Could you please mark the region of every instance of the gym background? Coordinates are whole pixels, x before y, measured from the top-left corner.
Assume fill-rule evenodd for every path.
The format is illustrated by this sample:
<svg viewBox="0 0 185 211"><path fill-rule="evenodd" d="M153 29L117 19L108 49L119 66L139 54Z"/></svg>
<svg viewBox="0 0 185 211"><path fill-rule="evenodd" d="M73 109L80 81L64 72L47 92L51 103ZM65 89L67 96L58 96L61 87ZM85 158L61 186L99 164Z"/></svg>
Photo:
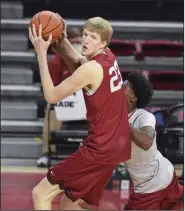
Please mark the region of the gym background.
<svg viewBox="0 0 185 211"><path fill-rule="evenodd" d="M110 48L116 55L124 79L130 71L138 71L143 73L152 83L155 91L153 99L147 109L156 115L157 125L157 139L159 151L174 164L179 180L184 183L184 101L183 97L184 85L184 72L183 55L184 44L183 27L184 17L183 12L184 4L183 0L87 0L51 0L27 0L11 1L2 0L1 5L1 163L2 167L1 176L1 206L2 210L32 209L31 194L32 189L44 175L48 167L75 151L79 144L80 140L86 136L88 126L86 121L77 121L63 122L61 130L50 132L50 115L48 118L48 150L51 143L56 145L55 153L49 153L51 159L43 169L37 162L42 153L43 143L42 139L44 120L46 116L47 106L43 96L36 57L28 37L28 27L30 19L35 13L44 10L50 10L59 13L66 21L69 28L75 27L81 28L84 20L94 16L101 16L111 21L114 33ZM106 188L104 199L101 205L101 209L106 209L106 203L111 203L113 208L123 209L129 193L130 177L123 164L119 164ZM54 200L53 206L56 210L60 196ZM53 53L49 50L49 59Z"/></svg>

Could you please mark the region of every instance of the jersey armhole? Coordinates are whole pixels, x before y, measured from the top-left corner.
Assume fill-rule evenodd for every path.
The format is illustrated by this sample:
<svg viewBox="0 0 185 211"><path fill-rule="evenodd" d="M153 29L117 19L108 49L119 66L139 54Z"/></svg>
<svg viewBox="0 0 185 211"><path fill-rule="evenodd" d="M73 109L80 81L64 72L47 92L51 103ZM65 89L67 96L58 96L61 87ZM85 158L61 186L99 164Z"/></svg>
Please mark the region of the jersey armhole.
<svg viewBox="0 0 185 211"><path fill-rule="evenodd" d="M101 67L103 72L103 77L101 82L96 91L89 89L87 86L83 88L85 91L86 96L90 97L95 95L99 90L101 87L102 86L105 75L104 70L101 64L95 60Z"/></svg>

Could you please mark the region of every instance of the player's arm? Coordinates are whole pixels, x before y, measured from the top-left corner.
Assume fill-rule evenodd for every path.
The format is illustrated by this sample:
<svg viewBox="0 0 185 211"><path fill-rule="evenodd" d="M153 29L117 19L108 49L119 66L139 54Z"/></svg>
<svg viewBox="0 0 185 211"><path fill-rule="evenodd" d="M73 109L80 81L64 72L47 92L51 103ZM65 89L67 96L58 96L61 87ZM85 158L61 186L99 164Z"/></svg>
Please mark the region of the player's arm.
<svg viewBox="0 0 185 211"><path fill-rule="evenodd" d="M83 56L76 51L68 40L67 38L61 38L53 47L53 51L59 54L62 58L66 64L68 68L71 72L73 72L81 65L87 62L88 60Z"/></svg>
<svg viewBox="0 0 185 211"><path fill-rule="evenodd" d="M30 26L29 29L29 36L30 40L32 43L37 54L37 58L38 60L41 79L41 81L44 93L45 98L48 102L49 103L54 103L59 101L63 99L68 96L72 95L75 92L88 85L93 83L93 81L96 82L96 76L97 70L99 71L101 67L99 64L94 61L90 61L86 63L77 69L73 75L58 85L58 86L54 87L49 71L47 60L47 52L48 48L51 43L52 39L52 35L50 33L49 38L46 42L42 37L42 25L39 25L39 35L37 35L35 27L35 25L32 25L32 31Z"/></svg>
<svg viewBox="0 0 185 211"><path fill-rule="evenodd" d="M88 85L93 83L96 79L96 69L100 69L100 65L94 61L90 61L84 64L77 69L72 75L62 82L57 86L54 87L53 83L50 76L48 68L46 56L45 57L41 56L38 55L38 59L40 72L41 80L45 98L48 103L55 103L69 96Z"/></svg>
<svg viewBox="0 0 185 211"><path fill-rule="evenodd" d="M150 148L153 142L153 140L155 136L155 130L150 126L145 126L139 129L139 130L130 125L131 131L131 137L133 142L139 147L146 151Z"/></svg>
<svg viewBox="0 0 185 211"><path fill-rule="evenodd" d="M139 147L146 151L150 148L152 144L155 137L156 131L155 133L155 129L156 121L154 115L150 113L146 112L139 116L140 117L136 120L137 122L137 129L131 125L130 126L131 130L131 134L133 142Z"/></svg>
<svg viewBox="0 0 185 211"><path fill-rule="evenodd" d="M67 38L67 34L66 29L67 31L67 25L64 19L58 14L63 21L64 23L64 31L60 39L54 44L52 48L54 52L55 52L61 56L68 68L71 72L73 72L81 65L87 62L88 60L75 50L71 44L68 40Z"/></svg>

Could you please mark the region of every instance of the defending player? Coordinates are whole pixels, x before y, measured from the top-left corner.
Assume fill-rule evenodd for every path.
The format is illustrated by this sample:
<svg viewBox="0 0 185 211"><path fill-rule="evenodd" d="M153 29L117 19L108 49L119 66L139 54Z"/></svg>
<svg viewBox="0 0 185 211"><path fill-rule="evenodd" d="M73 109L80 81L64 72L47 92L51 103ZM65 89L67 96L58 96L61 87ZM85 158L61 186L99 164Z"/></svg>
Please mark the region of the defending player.
<svg viewBox="0 0 185 211"><path fill-rule="evenodd" d="M152 97L153 93L152 85L145 77L140 74L135 72L128 75L128 79L124 82L127 99L129 123L131 124L132 142L131 155L131 159L125 162L125 165L129 172L134 185L127 205L124 209L133 210L179 210L183 208L184 188L179 183L172 164L164 157L161 154L157 149L156 142L156 134L155 130L156 122L154 115L143 109L143 108L147 106Z"/></svg>
<svg viewBox="0 0 185 211"><path fill-rule="evenodd" d="M45 98L49 103L54 103L61 100L79 90L83 88L83 92L87 110L87 118L90 125L87 139L82 142L78 150L69 157L48 171L47 177L42 180L33 190L33 196L34 208L37 210L51 210L51 202L58 193L64 191L66 197L64 209L73 209L69 206L72 200L74 202L79 199L93 205L98 205L103 193L105 187L112 175L113 170L119 162L130 159L131 150L130 129L128 121L126 99L121 76L117 62L113 53L107 47L110 41L113 32L112 28L108 22L102 18L98 17L87 20L84 26L82 41L82 55L86 57L89 61L85 63L75 70L73 74L56 87L54 87L48 70L47 59L47 50L51 42L52 37L47 41L42 40L42 27L39 28L39 36L36 35L35 27L33 25L33 35L29 28L29 37L34 46L37 56L39 65L42 84ZM80 61L82 57L76 53L76 62ZM75 51L70 44L68 50Z"/></svg>

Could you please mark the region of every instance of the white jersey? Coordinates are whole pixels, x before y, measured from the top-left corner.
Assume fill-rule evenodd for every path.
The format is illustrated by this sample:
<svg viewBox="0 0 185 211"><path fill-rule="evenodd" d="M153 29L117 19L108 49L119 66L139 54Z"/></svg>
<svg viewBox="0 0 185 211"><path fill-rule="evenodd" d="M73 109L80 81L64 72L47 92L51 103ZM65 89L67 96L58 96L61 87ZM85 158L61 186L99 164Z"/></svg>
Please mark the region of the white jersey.
<svg viewBox="0 0 185 211"><path fill-rule="evenodd" d="M164 157L162 155L157 149L156 142L156 135L155 137L152 146L146 151L140 148L132 141L131 159L125 162L125 165L129 172L131 177L134 184L134 192L139 193L151 193L163 189L169 185L172 180L174 172L174 168L172 164ZM139 129L145 126L150 126L155 129L156 121L154 115L150 113L143 109L135 109L129 116L129 121L135 128Z"/></svg>

